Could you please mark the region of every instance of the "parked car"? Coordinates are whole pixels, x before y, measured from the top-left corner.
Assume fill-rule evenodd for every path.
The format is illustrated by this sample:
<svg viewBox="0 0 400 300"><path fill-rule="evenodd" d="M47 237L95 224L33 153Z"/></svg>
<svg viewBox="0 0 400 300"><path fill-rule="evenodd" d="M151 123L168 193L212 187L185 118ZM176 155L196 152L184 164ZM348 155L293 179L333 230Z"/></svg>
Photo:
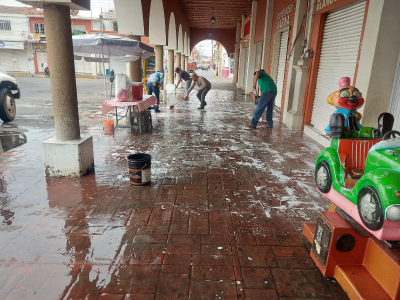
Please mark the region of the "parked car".
<svg viewBox="0 0 400 300"><path fill-rule="evenodd" d="M16 111L16 106L15 99L20 99L20 89L18 83L16 79L8 75L3 67L0 67L0 119L5 122L9 122L15 119Z"/></svg>
<svg viewBox="0 0 400 300"><path fill-rule="evenodd" d="M385 236L396 240L400 239L400 132L391 130L384 133L382 138L371 137L355 138L332 138L330 147L326 148L320 152L316 162L315 175L316 184L321 193L356 220L360 219L366 228L373 232L382 229L380 239L386 239ZM375 130L370 127L361 127L366 134Z"/></svg>

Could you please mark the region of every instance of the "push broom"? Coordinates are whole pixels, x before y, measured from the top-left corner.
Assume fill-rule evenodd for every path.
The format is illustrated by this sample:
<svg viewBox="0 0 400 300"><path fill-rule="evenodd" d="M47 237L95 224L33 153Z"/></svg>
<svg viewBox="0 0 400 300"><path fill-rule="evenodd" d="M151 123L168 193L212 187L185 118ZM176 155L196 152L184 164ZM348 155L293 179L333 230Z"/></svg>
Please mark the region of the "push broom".
<svg viewBox="0 0 400 300"><path fill-rule="evenodd" d="M174 90L175 92L177 87L175 87L175 88L169 95L166 99L166 101L170 101L170 98L169 98L172 94L173 92L174 94Z"/></svg>
<svg viewBox="0 0 400 300"><path fill-rule="evenodd" d="M170 109L174 109L174 106L185 100L186 99L183 99L177 102L173 105L170 105ZM188 100L190 96L195 94L196 93L198 92L196 91L192 93L188 96Z"/></svg>

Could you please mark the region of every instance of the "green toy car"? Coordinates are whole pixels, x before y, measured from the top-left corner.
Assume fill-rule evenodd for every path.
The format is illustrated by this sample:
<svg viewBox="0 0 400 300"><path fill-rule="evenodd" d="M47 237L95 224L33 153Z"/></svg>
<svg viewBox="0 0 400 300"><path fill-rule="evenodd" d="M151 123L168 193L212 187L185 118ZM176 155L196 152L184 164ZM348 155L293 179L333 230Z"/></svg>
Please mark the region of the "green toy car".
<svg viewBox="0 0 400 300"><path fill-rule="evenodd" d="M315 173L316 184L320 192L378 238L382 240L400 240L400 132L391 130L384 134L382 138L367 137L353 138L346 137L332 138L330 147L322 150L317 159ZM361 127L364 132L373 132L374 128L366 127Z"/></svg>

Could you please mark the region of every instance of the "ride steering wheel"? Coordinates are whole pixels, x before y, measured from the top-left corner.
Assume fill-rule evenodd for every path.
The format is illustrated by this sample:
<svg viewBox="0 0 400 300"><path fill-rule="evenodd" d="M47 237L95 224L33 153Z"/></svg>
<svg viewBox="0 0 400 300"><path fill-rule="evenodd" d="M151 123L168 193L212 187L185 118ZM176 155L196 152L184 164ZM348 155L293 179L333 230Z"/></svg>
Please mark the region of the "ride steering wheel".
<svg viewBox="0 0 400 300"><path fill-rule="evenodd" d="M396 137L400 138L400 132L395 130L391 130L391 131L386 132L382 138L383 140L387 140L392 138L396 138Z"/></svg>

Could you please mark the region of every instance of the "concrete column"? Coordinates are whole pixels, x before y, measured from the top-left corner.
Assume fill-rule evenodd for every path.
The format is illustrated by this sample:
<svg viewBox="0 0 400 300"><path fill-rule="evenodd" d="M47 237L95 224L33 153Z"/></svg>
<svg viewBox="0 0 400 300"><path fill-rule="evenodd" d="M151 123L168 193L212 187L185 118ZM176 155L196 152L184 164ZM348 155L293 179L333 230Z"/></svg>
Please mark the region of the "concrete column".
<svg viewBox="0 0 400 300"><path fill-rule="evenodd" d="M164 72L163 67L164 57L164 53L163 46L161 45L156 45L155 48L155 70L157 71L161 71L163 74ZM161 91L163 88L162 84L160 87Z"/></svg>
<svg viewBox="0 0 400 300"><path fill-rule="evenodd" d="M139 60L133 61L128 63L128 71L129 69L128 75L130 78L132 82L142 82L142 78L141 65L142 62L140 58ZM141 41L141 37L139 36L130 35L129 38L134 40Z"/></svg>
<svg viewBox="0 0 400 300"><path fill-rule="evenodd" d="M255 1L254 0L252 4L251 21L249 39L249 55L247 80L245 92L247 94L253 91L253 85L254 75L253 77L255 67L255 63L256 45L254 42L255 34L255 30L257 18L257 2Z"/></svg>
<svg viewBox="0 0 400 300"><path fill-rule="evenodd" d="M299 121L298 119L294 125L293 121L293 117L296 116L296 120L301 114L302 117L303 108L296 105L299 103L294 103L294 99L304 98L304 95L296 95L295 93L302 91L304 94L306 81L297 78L297 76L303 77L303 69L308 69L308 63L304 64L300 59L303 52L303 41L299 37L295 43L294 42L297 34L303 22L303 19L306 13L307 4L308 0L296 0L296 6L294 24L292 33L297 33L292 35L291 50L290 48L291 55L289 61L289 66L286 85L285 100L283 111L283 123L293 130L300 130L298 125ZM296 84L300 84L305 86L296 87ZM295 66L299 66L294 70ZM287 115L291 113L291 117Z"/></svg>
<svg viewBox="0 0 400 300"><path fill-rule="evenodd" d="M262 69L263 69L267 72L269 64L270 50L271 43L272 25L273 16L274 4L274 0L267 0L266 12L264 30L264 42L263 46L262 63ZM312 14L309 15L312 17ZM310 0L313 1L315 0Z"/></svg>
<svg viewBox="0 0 400 300"><path fill-rule="evenodd" d="M365 105L359 110L363 115L361 121L363 126L368 126L377 127L377 118L382 113L388 111L390 103L391 96L396 69L396 63L399 57L400 43L400 36L398 33L400 26L400 1L382 0L374 0L369 3L368 13L365 26L364 35L355 86L360 90L365 100Z"/></svg>
<svg viewBox="0 0 400 300"><path fill-rule="evenodd" d="M57 141L80 140L80 132L78 108L76 84L75 77L74 58L72 40L70 10L67 6L53 5L44 5L44 16L46 24L46 33L48 54L52 72L51 77L51 86L56 136Z"/></svg>
<svg viewBox="0 0 400 300"><path fill-rule="evenodd" d="M287 127L292 130L301 130L303 121L303 107L305 95L305 90L307 81L307 77L309 66L308 59L304 60L297 61L297 65L293 66L294 72L294 84L293 97L290 109L287 112L285 107L286 114L284 114L284 122Z"/></svg>
<svg viewBox="0 0 400 300"><path fill-rule="evenodd" d="M174 50L168 50L168 84L174 84Z"/></svg>
<svg viewBox="0 0 400 300"><path fill-rule="evenodd" d="M185 56L185 70L188 71L189 56Z"/></svg>
<svg viewBox="0 0 400 300"><path fill-rule="evenodd" d="M238 69L238 76L237 87L240 88L243 86L244 69L245 59L245 54L244 41L241 41L240 44L239 64ZM246 17L242 16L241 28L240 39L244 38L243 37L244 31L245 18Z"/></svg>
<svg viewBox="0 0 400 300"><path fill-rule="evenodd" d="M51 79L51 86L56 136L43 142L43 158L46 176L56 177L59 176L83 176L92 169L94 164L93 145L92 137L88 136L84 137L80 135L78 107L75 74L71 29L70 8L67 6L53 4L43 5L46 30L47 46L50 64L52 70Z"/></svg>
<svg viewBox="0 0 400 300"><path fill-rule="evenodd" d="M175 53L176 57L175 68L181 68L181 53ZM175 71L174 74L175 76Z"/></svg>
<svg viewBox="0 0 400 300"><path fill-rule="evenodd" d="M185 67L185 57L184 53L181 53L181 68L185 70L186 72L187 70Z"/></svg>

